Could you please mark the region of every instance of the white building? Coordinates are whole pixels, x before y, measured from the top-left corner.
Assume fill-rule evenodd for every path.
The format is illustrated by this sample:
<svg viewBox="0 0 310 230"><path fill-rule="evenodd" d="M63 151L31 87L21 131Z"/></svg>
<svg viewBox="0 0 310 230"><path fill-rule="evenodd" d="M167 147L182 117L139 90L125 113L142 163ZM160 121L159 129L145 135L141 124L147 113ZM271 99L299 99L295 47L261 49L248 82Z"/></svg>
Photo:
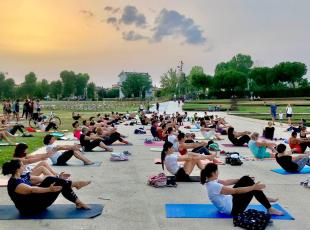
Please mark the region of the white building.
<svg viewBox="0 0 310 230"><path fill-rule="evenodd" d="M119 98L124 98L125 96L122 91L122 84L127 78L130 74L137 74L146 76L151 79L151 76L147 73L131 72L125 72L123 71L118 75L119 79L118 83L119 87ZM145 97L148 98L152 97L153 95L152 88L148 90L145 93Z"/></svg>

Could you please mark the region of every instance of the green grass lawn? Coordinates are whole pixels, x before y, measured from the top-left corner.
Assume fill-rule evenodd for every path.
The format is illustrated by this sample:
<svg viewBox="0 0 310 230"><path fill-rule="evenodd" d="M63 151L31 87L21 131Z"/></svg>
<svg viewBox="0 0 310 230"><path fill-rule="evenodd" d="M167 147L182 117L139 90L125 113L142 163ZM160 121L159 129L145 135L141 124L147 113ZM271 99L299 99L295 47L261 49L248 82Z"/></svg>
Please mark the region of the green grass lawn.
<svg viewBox="0 0 310 230"><path fill-rule="evenodd" d="M43 146L43 142L42 141L45 134L43 133L33 133L34 137L16 137L16 140L12 139L14 141L12 142L20 143L22 142L27 144L29 147L28 152L30 153L38 149ZM11 159L13 155L15 147L13 146L0 146L0 166L2 166L4 162L5 162Z"/></svg>

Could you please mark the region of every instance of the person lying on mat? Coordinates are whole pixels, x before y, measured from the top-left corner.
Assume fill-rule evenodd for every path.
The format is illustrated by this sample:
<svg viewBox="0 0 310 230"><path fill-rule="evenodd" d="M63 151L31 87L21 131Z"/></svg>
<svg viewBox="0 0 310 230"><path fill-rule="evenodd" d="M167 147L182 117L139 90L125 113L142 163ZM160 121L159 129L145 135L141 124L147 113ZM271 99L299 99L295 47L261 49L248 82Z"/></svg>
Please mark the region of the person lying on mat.
<svg viewBox="0 0 310 230"><path fill-rule="evenodd" d="M201 171L200 178L202 186L206 184L206 187L209 199L212 203L219 211L219 212L234 216L240 214L246 210L252 199L254 197L267 209L270 214L275 215L284 215L284 213L276 209L271 206L270 202L276 202L278 199L267 198L262 190L267 186L258 182L254 183L254 178L248 176L244 176L239 179L219 180L219 175L218 166L213 163L208 163ZM230 186L233 185L233 188L227 186Z"/></svg>
<svg viewBox="0 0 310 230"><path fill-rule="evenodd" d="M310 166L310 158L309 160L310 153L304 154L300 154L297 156L293 158L292 155L292 151L286 151L286 145L282 144L279 144L276 148L277 151L276 158L277 163L286 171L289 172L300 172L306 165Z"/></svg>
<svg viewBox="0 0 310 230"><path fill-rule="evenodd" d="M7 187L8 193L11 199L14 203L16 207L22 215L33 215L38 214L46 210L50 206L54 203L60 193L69 201L75 204L77 209L90 209L90 207L82 202L77 196L72 189L73 188L80 189L90 184L90 181L72 181L50 176L43 179L39 177L38 180L42 179L38 186L34 186L30 181L22 178L21 175L24 170L24 165L19 159L15 159L10 161L3 164L2 171L2 175L11 175Z"/></svg>
<svg viewBox="0 0 310 230"><path fill-rule="evenodd" d="M162 168L166 167L166 168L171 174L176 176L176 180L179 181L183 181L187 182L191 181L190 176L193 170L196 165L200 169L204 168L203 167L201 160L214 160L215 156L216 155L208 155L193 153L189 153L185 155L182 156L174 153L174 151L173 144L169 142L165 142L162 150L161 155ZM185 162L183 166L183 167L179 164L177 163L181 161Z"/></svg>
<svg viewBox="0 0 310 230"><path fill-rule="evenodd" d="M8 138L8 134L9 135L7 131L0 130L0 141L4 141L10 144L10 145L14 145L14 143Z"/></svg>
<svg viewBox="0 0 310 230"><path fill-rule="evenodd" d="M8 124L6 120L4 119L1 120L0 128L2 131L2 129L7 131L9 136L14 136L17 132L18 131L23 135L21 136L27 137L25 136L30 136L28 133L27 135L24 129L25 128L24 126L20 124L16 124L12 125Z"/></svg>
<svg viewBox="0 0 310 230"><path fill-rule="evenodd" d="M268 158L273 158L275 157L274 148L276 147L276 143L273 142L261 141L258 140L259 136L259 134L255 132L251 134L251 139L248 143L248 146L255 158L261 159ZM268 148L272 151L271 153L266 151L267 149Z"/></svg>
<svg viewBox="0 0 310 230"><path fill-rule="evenodd" d="M290 138L289 137L288 143L291 149L294 153L304 153L308 146L309 148L310 146L310 138L297 138L297 132L293 131Z"/></svg>
<svg viewBox="0 0 310 230"><path fill-rule="evenodd" d="M52 154L50 151L50 153L42 154L28 155L27 151L28 149L28 145L23 143L19 143L16 147L14 152L13 159L18 159L22 161L25 166L25 169L22 175L23 176L42 176L40 175L49 176L58 176L60 175L66 178L63 179L69 178L70 174L65 174L64 172L60 174L57 173L45 160L49 158ZM32 164L37 163L39 164L34 165ZM31 182L35 184L33 181Z"/></svg>
<svg viewBox="0 0 310 230"><path fill-rule="evenodd" d="M221 137L221 135L215 133L215 129L213 128L211 128L207 127L207 125L205 121L203 121L200 123L201 129L200 127L201 133L207 140L211 140L215 139L220 140L224 140Z"/></svg>
<svg viewBox="0 0 310 230"><path fill-rule="evenodd" d="M43 142L46 147L46 152L50 155L50 159L54 165L67 165L67 161L71 159L73 155L74 156L78 159L82 161L83 161L84 165L91 165L95 163L91 161L84 156L80 151L80 145L71 145L57 146L54 144L56 140L56 138L49 134L44 137L44 138ZM66 152L61 152L63 150Z"/></svg>
<svg viewBox="0 0 310 230"><path fill-rule="evenodd" d="M82 147L83 147L85 151L92 151L94 148L99 147L109 152L111 152L114 150L103 143L104 139L93 133L89 132L88 128L87 127L83 127L82 129L82 133L80 137L80 143Z"/></svg>
<svg viewBox="0 0 310 230"><path fill-rule="evenodd" d="M268 123L268 126L264 128L266 129L263 130L263 137L265 137L267 139L273 140L274 136L275 127L274 127L272 122L270 120Z"/></svg>
<svg viewBox="0 0 310 230"><path fill-rule="evenodd" d="M243 145L248 143L250 140L251 139L249 135L252 133L247 131L241 132L236 132L233 127L229 127L228 130L228 138L232 143L233 145L238 146L243 146Z"/></svg>

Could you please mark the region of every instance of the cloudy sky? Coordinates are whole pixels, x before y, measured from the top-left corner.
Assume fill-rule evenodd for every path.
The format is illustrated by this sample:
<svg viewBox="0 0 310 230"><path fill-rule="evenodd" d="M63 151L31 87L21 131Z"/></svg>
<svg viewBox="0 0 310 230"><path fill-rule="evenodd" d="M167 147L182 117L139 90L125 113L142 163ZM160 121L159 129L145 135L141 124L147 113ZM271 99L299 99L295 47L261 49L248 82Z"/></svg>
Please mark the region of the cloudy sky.
<svg viewBox="0 0 310 230"><path fill-rule="evenodd" d="M63 69L89 73L92 81L99 85L108 87L117 82L117 76L122 70L148 72L153 76L154 84L158 84L161 74L167 71L171 67L175 68L181 59L184 63L184 69L187 73L193 65L202 65L207 73L213 74L215 65L220 62L229 60L235 54L242 53L251 55L256 66L272 66L281 61L300 61L306 63L310 69L310 0L201 0L159 0L153 1L143 0L35 0L0 0L0 71L5 72L19 84L27 72L34 71L40 79L56 80Z"/></svg>

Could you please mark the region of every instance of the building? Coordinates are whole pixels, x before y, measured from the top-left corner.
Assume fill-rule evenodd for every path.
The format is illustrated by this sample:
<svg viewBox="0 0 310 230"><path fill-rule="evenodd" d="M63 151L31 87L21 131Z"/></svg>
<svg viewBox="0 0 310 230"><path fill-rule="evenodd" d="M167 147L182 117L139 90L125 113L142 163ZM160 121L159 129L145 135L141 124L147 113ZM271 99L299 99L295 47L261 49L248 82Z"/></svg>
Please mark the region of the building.
<svg viewBox="0 0 310 230"><path fill-rule="evenodd" d="M136 72L125 72L123 71L118 75L119 79L118 83L119 89L119 98L124 98L125 96L122 91L122 89L121 87L123 82L127 79L130 74L137 74L146 76L151 79L151 77L148 73ZM148 90L145 93L145 97L148 98L153 97L153 93L152 88Z"/></svg>

